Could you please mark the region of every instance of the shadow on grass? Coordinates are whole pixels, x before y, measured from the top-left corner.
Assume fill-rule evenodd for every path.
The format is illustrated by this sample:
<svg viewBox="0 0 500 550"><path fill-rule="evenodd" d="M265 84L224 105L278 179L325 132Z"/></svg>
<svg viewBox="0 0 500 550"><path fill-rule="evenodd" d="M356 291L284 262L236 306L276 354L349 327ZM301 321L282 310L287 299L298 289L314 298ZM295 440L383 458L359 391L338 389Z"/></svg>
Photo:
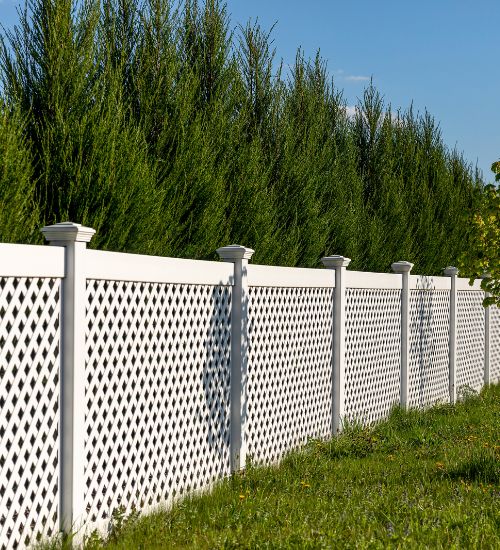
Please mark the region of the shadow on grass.
<svg viewBox="0 0 500 550"><path fill-rule="evenodd" d="M486 451L477 453L460 463L454 468L451 469L447 472L450 479L474 482L493 483L500 483L500 460L494 456L494 454Z"/></svg>

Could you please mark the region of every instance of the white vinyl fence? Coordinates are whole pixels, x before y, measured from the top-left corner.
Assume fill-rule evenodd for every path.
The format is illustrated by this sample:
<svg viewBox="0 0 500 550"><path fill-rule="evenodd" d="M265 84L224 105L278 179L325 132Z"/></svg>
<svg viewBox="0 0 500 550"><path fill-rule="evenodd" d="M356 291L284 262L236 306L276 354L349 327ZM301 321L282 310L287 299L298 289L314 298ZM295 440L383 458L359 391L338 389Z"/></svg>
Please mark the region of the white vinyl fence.
<svg viewBox="0 0 500 550"><path fill-rule="evenodd" d="M461 386L479 390L484 384L500 381L500 313L494 306L484 310L479 280L469 287L467 279L459 279L455 268L446 268L444 277L412 276L409 262L394 262L392 274L347 271L349 259L337 255L322 259L326 269L304 269L251 265L252 250L235 245L217 250L223 262L197 261L98 251L85 248L95 231L69 222L43 228L44 236L54 246L0 245L0 548L23 548L44 537L76 529L82 533L108 521L115 507L143 510L201 488L245 466L247 456L266 464L313 438L322 438L337 433L345 419L370 423L385 417L393 406L426 407L436 402L455 401Z"/></svg>

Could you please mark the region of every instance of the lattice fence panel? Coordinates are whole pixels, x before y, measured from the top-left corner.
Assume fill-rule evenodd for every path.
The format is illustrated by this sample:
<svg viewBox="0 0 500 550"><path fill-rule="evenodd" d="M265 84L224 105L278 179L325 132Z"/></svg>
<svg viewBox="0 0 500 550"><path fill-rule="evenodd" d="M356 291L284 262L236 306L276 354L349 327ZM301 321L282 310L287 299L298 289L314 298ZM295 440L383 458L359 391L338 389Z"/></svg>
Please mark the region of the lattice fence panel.
<svg viewBox="0 0 500 550"><path fill-rule="evenodd" d="M483 384L484 378L484 327L485 319L483 306L484 292L480 291L458 291L457 296L457 390L459 394L462 387L470 388L476 391L480 390Z"/></svg>
<svg viewBox="0 0 500 550"><path fill-rule="evenodd" d="M490 382L495 383L500 382L500 310L495 306L490 306Z"/></svg>
<svg viewBox="0 0 500 550"><path fill-rule="evenodd" d="M170 284L152 284L88 280L87 284L86 433L86 503L91 521L106 519L118 505L138 509L161 502L188 491L206 486L214 480L229 473L230 304L231 287Z"/></svg>
<svg viewBox="0 0 500 550"><path fill-rule="evenodd" d="M345 399L346 415L348 419L368 424L387 416L391 408L399 402L400 394L401 293L399 290L366 289L346 289L346 355L345 378Z"/></svg>
<svg viewBox="0 0 500 550"><path fill-rule="evenodd" d="M58 472L58 407L60 279L14 278L0 278L0 548L22 548L44 537L52 536L57 530Z"/></svg>
<svg viewBox="0 0 500 550"><path fill-rule="evenodd" d="M411 290L410 295L410 338L409 361L409 387L408 392L410 407L426 407L436 403L449 401L449 323L450 295L449 291L433 290Z"/></svg>
<svg viewBox="0 0 500 550"><path fill-rule="evenodd" d="M306 442L309 438L326 436L331 433L332 405L332 346L333 290L322 288L295 288L251 287L249 291L249 355L248 378L248 421L246 434L249 454L257 461L273 461L278 459L286 452Z"/></svg>

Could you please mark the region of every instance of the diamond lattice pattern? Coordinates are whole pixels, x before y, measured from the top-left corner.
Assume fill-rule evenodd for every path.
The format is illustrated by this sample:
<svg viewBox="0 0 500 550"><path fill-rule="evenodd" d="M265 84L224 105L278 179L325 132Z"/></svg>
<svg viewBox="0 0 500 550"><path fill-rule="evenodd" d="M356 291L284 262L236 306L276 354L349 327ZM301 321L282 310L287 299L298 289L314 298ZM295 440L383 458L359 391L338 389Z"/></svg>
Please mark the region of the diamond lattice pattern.
<svg viewBox="0 0 500 550"><path fill-rule="evenodd" d="M345 375L345 410L347 419L367 424L385 417L393 406L399 402L400 364L400 344L401 294L400 290L346 289L346 352Z"/></svg>
<svg viewBox="0 0 500 550"><path fill-rule="evenodd" d="M495 306L490 306L490 382L495 383L500 382L500 310Z"/></svg>
<svg viewBox="0 0 500 550"><path fill-rule="evenodd" d="M106 519L117 506L139 509L165 501L185 492L206 486L212 481L229 473L230 287L170 284L153 284L89 280L87 284L86 394L86 505L91 521Z"/></svg>
<svg viewBox="0 0 500 550"><path fill-rule="evenodd" d="M249 454L257 461L275 461L288 451L306 442L309 438L324 437L331 433L333 289L321 288L295 288L251 287L249 291L249 353L248 376L248 418L246 434Z"/></svg>
<svg viewBox="0 0 500 550"><path fill-rule="evenodd" d="M484 298L484 291L458 291L457 298L457 390L460 395L460 389L466 387L478 391L482 388L484 378L484 333L485 317L482 302Z"/></svg>
<svg viewBox="0 0 500 550"><path fill-rule="evenodd" d="M427 407L439 402L449 402L449 333L450 295L449 291L435 290L411 290L410 295L409 377L408 399L410 407Z"/></svg>
<svg viewBox="0 0 500 550"><path fill-rule="evenodd" d="M58 472L58 407L60 279L14 278L0 278L0 548L22 548L42 537L52 536L57 530Z"/></svg>

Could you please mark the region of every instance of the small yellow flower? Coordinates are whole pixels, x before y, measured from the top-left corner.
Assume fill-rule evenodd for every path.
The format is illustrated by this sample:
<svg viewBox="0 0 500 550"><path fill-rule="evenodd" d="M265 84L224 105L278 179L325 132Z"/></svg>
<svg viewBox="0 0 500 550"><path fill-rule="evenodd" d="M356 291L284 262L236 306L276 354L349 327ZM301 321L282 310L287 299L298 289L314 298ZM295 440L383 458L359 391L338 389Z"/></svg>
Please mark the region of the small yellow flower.
<svg viewBox="0 0 500 550"><path fill-rule="evenodd" d="M239 497L240 501L244 500L245 499L245 495L244 494L240 494Z"/></svg>
<svg viewBox="0 0 500 550"><path fill-rule="evenodd" d="M310 486L311 485L305 482L306 481L301 481L301 484L303 488L309 488Z"/></svg>
<svg viewBox="0 0 500 550"><path fill-rule="evenodd" d="M444 470L444 463L440 462L436 462L436 464L435 465L438 470Z"/></svg>

